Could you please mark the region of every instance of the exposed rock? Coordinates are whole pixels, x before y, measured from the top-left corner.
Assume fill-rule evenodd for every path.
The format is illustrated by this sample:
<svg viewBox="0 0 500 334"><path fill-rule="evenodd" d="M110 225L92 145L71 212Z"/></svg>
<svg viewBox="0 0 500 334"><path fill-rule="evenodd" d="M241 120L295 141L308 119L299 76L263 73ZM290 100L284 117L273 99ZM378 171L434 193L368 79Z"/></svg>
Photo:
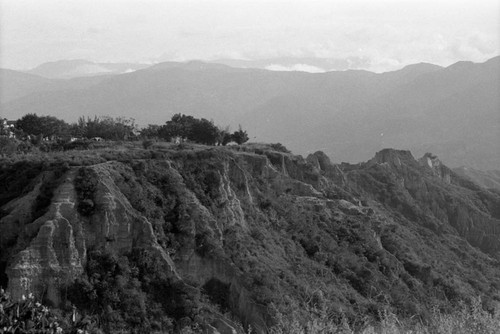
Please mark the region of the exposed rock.
<svg viewBox="0 0 500 334"><path fill-rule="evenodd" d="M274 323L274 308L287 316L305 317L312 301L333 314L368 314L375 301L378 307L410 312L418 302L421 308L481 294L500 299L495 281L500 275L497 257L500 250L500 196L475 185L451 171L430 154L416 162L409 151L383 150L367 163L355 165L335 165L320 151L306 158L286 153L273 151L252 152L198 148L192 151L168 151L154 159L131 159L70 168L54 184L52 198L40 217L35 218L34 211L50 171L43 171L22 194L1 207L0 264L7 266L8 289L16 299L32 291L57 305L62 303L61 288L70 285L75 279L89 274L86 270L91 251L103 249L138 266L131 254L138 250L146 251L163 283L173 290L182 285L181 294L165 291L174 304L189 291L204 295L203 303L192 297L183 311L171 311L178 327L198 322L209 333L244 333L234 318L257 333L265 333ZM78 211L80 198L74 180L81 167L91 170L97 183L92 194L93 210L87 215ZM133 281L140 287L149 283Z"/></svg>
<svg viewBox="0 0 500 334"><path fill-rule="evenodd" d="M410 151L399 150L391 149L384 149L376 153L375 157L369 160L368 164L374 164L372 163L383 164L388 164L391 166L400 167L406 164L413 164L416 162L413 156Z"/></svg>
<svg viewBox="0 0 500 334"><path fill-rule="evenodd" d="M412 156L410 152L387 149L377 153L375 157L360 168L349 171L347 175L351 187L395 208L409 219L416 221L437 232L457 233L465 238L472 244L491 254L496 254L500 249L500 241L498 229L500 222L500 217L497 212L500 205L500 197L496 194L483 190L461 178L441 163L437 157L429 153L417 161ZM385 189L376 189L382 185Z"/></svg>
<svg viewBox="0 0 500 334"><path fill-rule="evenodd" d="M9 278L9 290L14 299L18 299L23 295L36 291L45 293L50 301L57 305L59 301L59 287L65 285L83 272L82 263L85 259L86 248L80 218L74 209L76 198L72 181L75 174L69 173L61 186L55 191L49 211L31 224L40 226L37 235L30 243L28 247L17 254L7 271Z"/></svg>
<svg viewBox="0 0 500 334"><path fill-rule="evenodd" d="M361 208L345 200L339 200L337 206L338 204L339 209L347 214L352 215L359 215L363 214Z"/></svg>
<svg viewBox="0 0 500 334"><path fill-rule="evenodd" d="M99 204L99 210L88 220L80 216L75 208L76 202L76 195L73 183L76 170L72 170L64 176L64 181L54 192L53 198L47 213L30 224L29 229L38 227L38 232L27 248L19 252L12 261L7 271L9 278L9 290L13 298L18 298L31 292L35 292L39 295L45 295L53 304L58 305L60 301L59 290L84 272L83 267L86 260L87 249L101 246L112 249L119 253L130 252L133 247L141 247L150 249L164 261L166 269L176 276L175 266L169 256L157 243L150 223L133 209L114 183L111 177L112 164L93 166L98 173L100 182L96 196L96 200ZM8 216L2 219L2 227L8 231L8 225L12 218ZM17 204L22 208L31 195L16 203L9 203L7 207Z"/></svg>
<svg viewBox="0 0 500 334"><path fill-rule="evenodd" d="M433 155L430 153L426 153L423 157L419 159L420 164L424 166L428 166L433 172L436 176L440 177L445 183L451 183L451 175L452 171L441 163L437 156Z"/></svg>

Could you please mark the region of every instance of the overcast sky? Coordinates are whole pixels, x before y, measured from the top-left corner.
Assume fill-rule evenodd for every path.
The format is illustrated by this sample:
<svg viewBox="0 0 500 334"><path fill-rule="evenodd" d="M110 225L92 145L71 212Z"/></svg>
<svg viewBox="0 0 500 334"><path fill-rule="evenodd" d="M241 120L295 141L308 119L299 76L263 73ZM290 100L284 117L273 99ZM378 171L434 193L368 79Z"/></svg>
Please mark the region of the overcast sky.
<svg viewBox="0 0 500 334"><path fill-rule="evenodd" d="M394 70L410 63L423 62L447 65L460 60L469 60L480 62L500 54L500 0L420 0L416 1L396 0L288 1L264 0L185 0L179 1L145 0L0 0L0 68L27 69L44 62L65 59L84 59L103 62L155 62L168 60L209 59L225 58L254 59L287 56L333 58L338 59L361 58L365 60L365 69L377 71Z"/></svg>

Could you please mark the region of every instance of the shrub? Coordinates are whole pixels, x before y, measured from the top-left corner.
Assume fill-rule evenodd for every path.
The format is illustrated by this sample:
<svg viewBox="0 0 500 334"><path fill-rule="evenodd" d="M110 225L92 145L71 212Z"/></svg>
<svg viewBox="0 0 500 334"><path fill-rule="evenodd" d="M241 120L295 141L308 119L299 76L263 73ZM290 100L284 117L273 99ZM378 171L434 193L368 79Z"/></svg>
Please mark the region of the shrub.
<svg viewBox="0 0 500 334"><path fill-rule="evenodd" d="M153 147L154 141L152 140L147 139L149 140L144 140L142 143L143 148L146 149L150 148L152 145Z"/></svg>
<svg viewBox="0 0 500 334"><path fill-rule="evenodd" d="M83 318L79 316L79 313L75 308L65 317L60 316L36 300L32 294L22 298L22 301L13 301L8 294L0 287L0 333L90 333L97 333L101 332L95 327L95 321L88 317Z"/></svg>
<svg viewBox="0 0 500 334"><path fill-rule="evenodd" d="M74 182L77 194L78 200L78 206L77 208L78 212L84 216L90 216L95 210L95 192L97 189L98 181L96 172L92 169L83 167L79 169Z"/></svg>
<svg viewBox="0 0 500 334"><path fill-rule="evenodd" d="M3 136L0 136L0 155L5 155L9 156L13 154L17 151L18 147L19 144L17 140Z"/></svg>
<svg viewBox="0 0 500 334"><path fill-rule="evenodd" d="M285 147L285 146L280 143L273 143L275 144L270 144L270 147L274 150L280 152L286 153L290 153L292 152Z"/></svg>

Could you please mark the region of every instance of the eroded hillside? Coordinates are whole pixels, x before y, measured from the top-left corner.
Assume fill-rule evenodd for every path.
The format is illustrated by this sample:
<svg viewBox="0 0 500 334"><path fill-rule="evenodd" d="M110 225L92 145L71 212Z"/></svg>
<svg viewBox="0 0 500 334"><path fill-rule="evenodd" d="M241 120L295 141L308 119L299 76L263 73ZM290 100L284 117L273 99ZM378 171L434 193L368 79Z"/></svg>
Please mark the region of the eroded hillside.
<svg viewBox="0 0 500 334"><path fill-rule="evenodd" d="M384 309L425 321L431 307L445 308L474 296L483 296L484 308L493 309L499 300L500 272L498 259L500 215L500 196L463 179L430 155L417 160L407 151L383 150L367 163L356 165L334 165L321 151L305 158L274 150L280 147L248 145L234 148L182 147L154 147L150 150L137 149L64 153L46 157L27 157L22 162L3 161L0 171L0 272L1 283L17 298L31 291L59 308L70 310L73 303L82 312L96 314L106 330L169 331L185 327L242 331L238 323L261 334L273 326L276 313L295 318L305 317L311 308L328 313L332 319L376 319Z"/></svg>

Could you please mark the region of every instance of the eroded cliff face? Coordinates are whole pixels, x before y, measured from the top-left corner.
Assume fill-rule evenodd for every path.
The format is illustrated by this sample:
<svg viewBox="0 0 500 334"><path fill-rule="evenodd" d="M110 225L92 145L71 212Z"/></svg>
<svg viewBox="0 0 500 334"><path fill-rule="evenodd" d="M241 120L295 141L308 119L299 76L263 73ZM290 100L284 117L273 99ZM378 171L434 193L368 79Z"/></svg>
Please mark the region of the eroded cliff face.
<svg viewBox="0 0 500 334"><path fill-rule="evenodd" d="M14 198L2 197L0 216L0 262L8 279L8 289L16 299L31 291L58 306L73 300L63 293L79 278L86 277L92 282L88 255L98 250L114 254L139 267L145 261L154 262L154 273L160 273L167 292L154 296L154 289L162 289L148 281L141 281L141 292L163 305L163 311L181 325L198 323L206 330L241 331L234 319L262 334L272 325L275 312L301 317L307 307L315 307L336 314L352 315L362 313L375 316L383 308L393 308L406 315L423 314L427 305L487 293L492 305L498 297L500 270L493 256L500 248L498 236L498 196L462 179L429 155L415 161L410 152L387 150L380 152L368 163L357 165L335 165L321 151L304 158L286 153L248 146L238 150L198 147L185 150L146 151L129 158L82 166L66 167L56 172L49 167L30 178ZM205 297L178 311L169 307L169 297L175 305L184 294L197 292ZM147 254L147 259L137 259L137 254ZM168 293L172 289L183 293Z"/></svg>
<svg viewBox="0 0 500 334"><path fill-rule="evenodd" d="M22 247L20 240L25 244L25 248L14 254L7 269L7 275L9 279L9 290L15 299L33 292L42 295L57 306L61 301L60 290L83 273L88 249L105 247L118 253L128 253L135 247L150 249L165 261L165 270L171 271L173 277L177 275L174 264L167 254L158 244L150 223L133 209L128 201L112 181L113 164L109 163L90 167L97 173L99 181L95 196L99 208L91 217L83 217L77 210L77 197L74 185L76 169L69 170L59 178L60 182L54 190L51 202L45 214L31 222L32 205L39 193L41 180L32 190L22 197L9 203L2 208L8 214L2 218L2 231L6 232L2 241L2 248L17 239L17 247Z"/></svg>
<svg viewBox="0 0 500 334"><path fill-rule="evenodd" d="M438 158L428 153L418 160L414 159L409 151L401 151L388 149L380 152L371 160L346 173L352 187L367 197L383 203L388 207L392 207L409 219L439 233L455 233L463 237L473 245L492 255L496 255L500 249L500 217L497 212L500 205L500 199L498 195L480 187L462 178L440 162Z"/></svg>

